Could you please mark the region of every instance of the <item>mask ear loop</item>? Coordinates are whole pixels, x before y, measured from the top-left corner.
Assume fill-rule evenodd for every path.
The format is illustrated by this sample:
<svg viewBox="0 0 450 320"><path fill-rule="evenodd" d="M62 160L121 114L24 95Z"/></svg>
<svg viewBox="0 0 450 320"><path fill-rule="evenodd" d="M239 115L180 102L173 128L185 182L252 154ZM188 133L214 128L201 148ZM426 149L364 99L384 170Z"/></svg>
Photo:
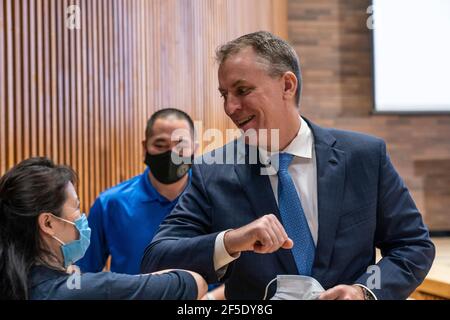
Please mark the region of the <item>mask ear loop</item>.
<svg viewBox="0 0 450 320"><path fill-rule="evenodd" d="M65 243L55 236L53 234L51 237L57 241L62 245L65 245Z"/></svg>
<svg viewBox="0 0 450 320"><path fill-rule="evenodd" d="M268 292L268 289L271 284L276 280L277 280L277 277L276 277L270 281L267 285L265 289L265 293L263 299L261 300L266 300Z"/></svg>
<svg viewBox="0 0 450 320"><path fill-rule="evenodd" d="M53 214L51 215L57 219L70 224L75 226L77 225L73 222L57 216ZM56 236L52 235L51 237L53 238L57 241L62 245L64 246L66 244L58 238Z"/></svg>
<svg viewBox="0 0 450 320"><path fill-rule="evenodd" d="M55 218L67 223L68 223L75 226L76 224L73 222L57 216L53 214L52 213L53 218L54 216Z"/></svg>

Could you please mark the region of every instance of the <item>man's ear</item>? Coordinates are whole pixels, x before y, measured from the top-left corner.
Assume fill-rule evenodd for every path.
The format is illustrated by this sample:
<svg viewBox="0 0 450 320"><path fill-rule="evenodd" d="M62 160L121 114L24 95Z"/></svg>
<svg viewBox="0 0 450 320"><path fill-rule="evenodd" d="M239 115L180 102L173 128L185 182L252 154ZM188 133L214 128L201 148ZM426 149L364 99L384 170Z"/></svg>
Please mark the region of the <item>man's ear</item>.
<svg viewBox="0 0 450 320"><path fill-rule="evenodd" d="M293 72L288 71L284 74L282 78L283 82L283 98L286 100L294 99L295 101L296 91L297 93L298 82L297 78Z"/></svg>
<svg viewBox="0 0 450 320"><path fill-rule="evenodd" d="M143 140L142 143L143 160L144 161L145 161L147 150L147 141L145 140Z"/></svg>
<svg viewBox="0 0 450 320"><path fill-rule="evenodd" d="M52 214L48 213L41 213L38 217L38 225L40 230L46 234L51 236L55 235L55 227L54 222L55 222L52 216Z"/></svg>

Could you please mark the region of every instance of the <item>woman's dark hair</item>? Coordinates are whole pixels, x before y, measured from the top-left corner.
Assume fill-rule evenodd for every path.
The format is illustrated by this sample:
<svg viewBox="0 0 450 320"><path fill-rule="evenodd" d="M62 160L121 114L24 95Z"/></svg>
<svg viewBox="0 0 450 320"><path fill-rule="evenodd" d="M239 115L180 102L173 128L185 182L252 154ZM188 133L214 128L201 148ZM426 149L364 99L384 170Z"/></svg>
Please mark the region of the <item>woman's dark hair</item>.
<svg viewBox="0 0 450 320"><path fill-rule="evenodd" d="M44 255L49 253L45 248L40 237L38 222L38 216L45 211L61 217L62 208L66 200L66 188L69 182L76 183L77 179L75 172L68 167L55 165L49 158L31 158L21 162L8 171L5 175L0 178L0 299L28 299L28 278L31 267Z"/></svg>

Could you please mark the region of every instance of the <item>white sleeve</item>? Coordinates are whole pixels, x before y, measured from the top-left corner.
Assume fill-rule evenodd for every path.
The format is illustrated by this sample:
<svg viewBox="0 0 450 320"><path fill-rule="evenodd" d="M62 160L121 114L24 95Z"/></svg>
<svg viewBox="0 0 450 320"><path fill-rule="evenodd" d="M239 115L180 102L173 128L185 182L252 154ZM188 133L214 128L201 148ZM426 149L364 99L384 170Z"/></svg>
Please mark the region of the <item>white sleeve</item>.
<svg viewBox="0 0 450 320"><path fill-rule="evenodd" d="M224 237L225 233L230 230L225 230L217 235L215 242L214 255L213 259L214 264L214 268L216 272L219 279L223 277L227 270L228 264L240 257L240 252L232 256L228 253L225 247L224 242Z"/></svg>

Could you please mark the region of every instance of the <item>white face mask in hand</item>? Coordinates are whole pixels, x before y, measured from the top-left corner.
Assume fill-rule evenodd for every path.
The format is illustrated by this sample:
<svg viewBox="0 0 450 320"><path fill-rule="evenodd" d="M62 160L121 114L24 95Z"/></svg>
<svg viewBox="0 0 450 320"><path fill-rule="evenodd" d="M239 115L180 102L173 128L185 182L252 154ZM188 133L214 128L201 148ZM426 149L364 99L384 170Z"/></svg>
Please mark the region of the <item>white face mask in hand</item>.
<svg viewBox="0 0 450 320"><path fill-rule="evenodd" d="M275 294L270 300L317 300L320 294L325 291L319 282L315 279L311 277L298 275L278 275L275 279L271 280L266 287L265 294L263 300L267 298L268 289L271 284L277 279L277 289Z"/></svg>

